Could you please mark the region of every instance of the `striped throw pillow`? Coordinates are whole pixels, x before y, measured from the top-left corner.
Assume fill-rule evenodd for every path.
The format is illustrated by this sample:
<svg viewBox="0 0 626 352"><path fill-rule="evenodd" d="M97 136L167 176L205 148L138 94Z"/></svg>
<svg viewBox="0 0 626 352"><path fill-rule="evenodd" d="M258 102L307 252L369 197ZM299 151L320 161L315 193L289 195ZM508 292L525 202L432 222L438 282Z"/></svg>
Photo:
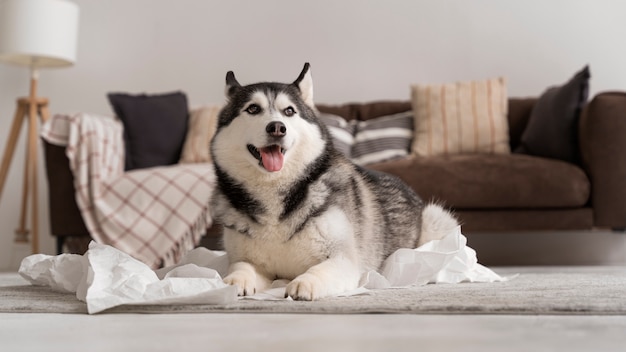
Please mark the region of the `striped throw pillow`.
<svg viewBox="0 0 626 352"><path fill-rule="evenodd" d="M479 81L471 81L437 85L415 85L411 86L412 94L412 106L415 122L415 133L412 145L413 153L420 156L444 155L474 153L505 154L510 153L507 113L508 105L506 82L503 77Z"/></svg>
<svg viewBox="0 0 626 352"><path fill-rule="evenodd" d="M319 116L320 120L325 123L331 135L334 147L348 158L352 158L352 148L354 141L355 124L353 121L349 122L340 116L324 113L320 113Z"/></svg>
<svg viewBox="0 0 626 352"><path fill-rule="evenodd" d="M410 149L413 136L413 114L410 110L406 112L363 121L359 121L356 126L356 130L352 150L352 159L356 164L365 165L408 156Z"/></svg>

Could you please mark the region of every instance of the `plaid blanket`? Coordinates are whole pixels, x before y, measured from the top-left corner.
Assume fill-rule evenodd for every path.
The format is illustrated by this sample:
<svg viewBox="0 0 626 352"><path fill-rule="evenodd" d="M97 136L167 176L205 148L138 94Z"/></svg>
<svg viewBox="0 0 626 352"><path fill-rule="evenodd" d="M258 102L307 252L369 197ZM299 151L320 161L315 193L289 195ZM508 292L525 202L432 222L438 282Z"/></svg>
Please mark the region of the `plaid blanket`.
<svg viewBox="0 0 626 352"><path fill-rule="evenodd" d="M215 183L213 166L209 163L184 164L135 170L124 172L124 158L123 127L116 118L80 113L75 115L54 115L42 128L42 137L50 143L65 146L75 180L76 200L86 225L93 239L99 243L111 245L154 268L175 264L186 252L195 247L212 221L208 205Z"/></svg>

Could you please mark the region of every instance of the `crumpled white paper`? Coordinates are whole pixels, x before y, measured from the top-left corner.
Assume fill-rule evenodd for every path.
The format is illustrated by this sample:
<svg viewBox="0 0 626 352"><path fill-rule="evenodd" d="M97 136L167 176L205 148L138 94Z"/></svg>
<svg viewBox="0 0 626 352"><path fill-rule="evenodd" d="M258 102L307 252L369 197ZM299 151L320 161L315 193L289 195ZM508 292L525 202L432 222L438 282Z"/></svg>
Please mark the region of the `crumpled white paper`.
<svg viewBox="0 0 626 352"><path fill-rule="evenodd" d="M87 303L87 309L90 314L97 313L116 306L127 304L227 304L237 300L237 289L223 282L220 274L214 269L189 263L173 266L160 278L149 266L110 246L91 242L85 256L68 254L53 256L38 254L24 258L19 269L20 275L35 285L44 285L60 291L75 292L78 299ZM194 250L196 255L201 252L208 252L207 258L219 257L207 249L203 251ZM222 254L223 260L228 260ZM193 254L187 257L194 258Z"/></svg>
<svg viewBox="0 0 626 352"><path fill-rule="evenodd" d="M400 249L391 255L385 262L381 271L381 277L371 284L363 283L366 288L401 287L423 285L429 283L491 282L506 280L478 262L476 252L471 248L467 246L467 239L461 232L460 227L457 227L454 232L449 234L442 239L431 241L415 249Z"/></svg>
<svg viewBox="0 0 626 352"><path fill-rule="evenodd" d="M227 304L237 301L237 291L235 287L224 284L222 280L228 269L228 259L226 253L202 248L191 250L179 264L154 271L143 263L112 247L91 242L86 255L63 254L56 256L37 254L24 258L18 272L34 285L42 285L66 292L75 292L78 299L87 303L88 313L94 314L116 306L127 304ZM369 290L417 286L429 283L490 282L507 280L477 262L476 252L466 245L467 240L458 228L440 240L429 242L416 249L399 249L385 261L381 272L372 271L362 274L359 288L339 295L346 296L365 293ZM270 290L245 298L261 300L283 300L288 280L276 280Z"/></svg>

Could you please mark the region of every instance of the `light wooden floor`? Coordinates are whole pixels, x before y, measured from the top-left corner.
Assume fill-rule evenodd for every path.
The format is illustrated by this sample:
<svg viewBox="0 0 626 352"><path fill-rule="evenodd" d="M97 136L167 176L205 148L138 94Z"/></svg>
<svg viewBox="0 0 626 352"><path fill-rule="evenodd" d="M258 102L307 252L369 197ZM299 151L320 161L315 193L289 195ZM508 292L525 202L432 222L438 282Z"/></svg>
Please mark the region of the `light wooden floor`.
<svg viewBox="0 0 626 352"><path fill-rule="evenodd" d="M263 351L482 351L626 351L626 316L539 316L489 315L366 315L188 314L152 315L142 314L67 315L59 314L12 314L0 314L0 351ZM626 264L626 235L608 232L591 233L532 234L492 236L494 235L468 235L469 245L477 249L479 260L484 257L492 266L511 259L518 263L552 265L575 264L579 265ZM512 252L517 254L515 258L509 257ZM500 253L510 253L505 258Z"/></svg>
<svg viewBox="0 0 626 352"><path fill-rule="evenodd" d="M89 316L85 315L37 314L0 314L0 350L7 351L247 351L482 351L624 351L626 347L626 316L532 316L478 315L277 315L255 314L176 314L164 315L116 314Z"/></svg>

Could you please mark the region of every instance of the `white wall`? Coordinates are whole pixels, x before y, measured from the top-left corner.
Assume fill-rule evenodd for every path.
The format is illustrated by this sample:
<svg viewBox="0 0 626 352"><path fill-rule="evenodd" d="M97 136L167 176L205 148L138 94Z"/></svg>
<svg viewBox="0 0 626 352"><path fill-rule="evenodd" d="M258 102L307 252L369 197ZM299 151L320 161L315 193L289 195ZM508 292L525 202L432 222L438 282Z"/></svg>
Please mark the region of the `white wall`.
<svg viewBox="0 0 626 352"><path fill-rule="evenodd" d="M73 68L41 71L39 93L50 98L52 113L83 111L111 114L105 93L115 91L155 93L179 89L187 93L191 105L221 102L225 72L233 69L242 84L262 80L293 81L306 61L311 62L315 84L316 101L330 103L379 99L408 99L410 83L430 83L491 77L501 75L507 76L510 96L539 95L547 86L563 82L584 65L591 64L591 93L626 88L626 20L626 2L618 0L472 0L389 0L385 1L341 0L290 1L286 0L246 1L156 0L76 0L81 10L78 61ZM19 214L24 136L22 136L0 203L0 269L15 266L26 249L12 244L13 234ZM24 68L0 65L0 150L3 154L16 98L28 93L28 72ZM53 254L55 246L48 229L47 184L40 161L40 218L42 252Z"/></svg>

